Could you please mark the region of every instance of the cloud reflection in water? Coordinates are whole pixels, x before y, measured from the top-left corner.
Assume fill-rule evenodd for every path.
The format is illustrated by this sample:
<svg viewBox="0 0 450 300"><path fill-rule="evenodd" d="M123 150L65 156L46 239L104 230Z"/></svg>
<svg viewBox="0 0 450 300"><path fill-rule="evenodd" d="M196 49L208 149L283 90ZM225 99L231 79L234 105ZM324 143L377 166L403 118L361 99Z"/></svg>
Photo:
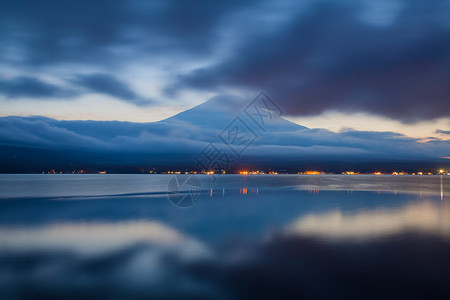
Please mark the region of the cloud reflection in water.
<svg viewBox="0 0 450 300"><path fill-rule="evenodd" d="M328 191L318 178L290 177L278 176L270 186L270 177L253 178L247 182L248 194L239 194L242 183L238 177L226 177L227 193L214 192L212 197L206 197L190 210L178 210L162 196L104 196L80 201L69 198L51 199L7 199L0 201L0 294L2 299L64 298L232 299L315 298L377 299L396 298L450 298L447 280L450 276L450 206L445 197L441 202L439 190L421 197L419 193L360 191ZM297 190L299 185L275 187L283 182L302 183L319 185L320 193ZM381 185L380 178L358 178L363 184ZM335 179L324 177L325 184ZM343 177L345 189L347 177Z"/></svg>

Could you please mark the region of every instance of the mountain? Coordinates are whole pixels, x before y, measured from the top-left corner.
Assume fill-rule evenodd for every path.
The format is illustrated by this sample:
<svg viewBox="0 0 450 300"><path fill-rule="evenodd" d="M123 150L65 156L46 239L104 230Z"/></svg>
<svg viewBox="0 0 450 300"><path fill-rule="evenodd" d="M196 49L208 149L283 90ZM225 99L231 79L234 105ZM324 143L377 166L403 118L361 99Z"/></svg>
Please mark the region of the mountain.
<svg viewBox="0 0 450 300"><path fill-rule="evenodd" d="M201 128L211 128L219 130L223 130L235 117L246 118L245 109L251 102L241 97L224 95L214 97L207 101L199 105L160 122L164 124L185 124L194 125ZM281 117L277 117L270 120L267 124L267 131L292 131L306 129L306 127L291 122ZM249 120L251 124L254 123L250 120Z"/></svg>
<svg viewBox="0 0 450 300"><path fill-rule="evenodd" d="M400 162L406 164L424 162L440 163L444 161L439 157L450 156L450 142L436 140L425 143L393 132L372 132L348 131L336 133L321 129L310 129L291 122L281 117L282 113L275 103L252 102L236 96L217 96L197 106L161 121L150 123L140 123L109 121L60 121L40 116L28 117L9 116L0 118L0 154L2 158L0 172L35 172L48 169L103 168L114 170L144 168L195 167L198 158L208 146L212 145L233 160L233 166L250 165L261 167L279 167L288 168L359 164L363 163L379 165L383 162Z"/></svg>

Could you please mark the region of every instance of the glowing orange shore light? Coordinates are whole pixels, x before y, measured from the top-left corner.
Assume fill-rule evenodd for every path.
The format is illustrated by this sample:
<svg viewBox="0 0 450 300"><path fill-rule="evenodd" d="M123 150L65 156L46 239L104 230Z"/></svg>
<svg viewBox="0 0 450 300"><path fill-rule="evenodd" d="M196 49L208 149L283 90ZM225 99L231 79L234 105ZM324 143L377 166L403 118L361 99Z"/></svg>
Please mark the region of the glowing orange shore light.
<svg viewBox="0 0 450 300"><path fill-rule="evenodd" d="M323 172L317 171L305 171L304 174L309 175L318 175L323 174Z"/></svg>

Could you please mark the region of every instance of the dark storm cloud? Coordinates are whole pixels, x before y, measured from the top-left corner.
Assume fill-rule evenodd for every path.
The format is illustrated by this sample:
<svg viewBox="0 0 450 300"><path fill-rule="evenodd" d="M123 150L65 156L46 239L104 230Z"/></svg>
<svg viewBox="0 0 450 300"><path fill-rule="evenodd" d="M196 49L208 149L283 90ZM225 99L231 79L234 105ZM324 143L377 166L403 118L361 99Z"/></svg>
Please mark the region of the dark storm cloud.
<svg viewBox="0 0 450 300"><path fill-rule="evenodd" d="M214 33L218 25L226 15L246 6L248 1L227 1L214 3L210 1L97 1L93 3L89 1L13 1L3 0L0 4L0 61L15 68L28 71L67 63L115 72L123 66L142 58L155 57L163 60L173 60L177 57L189 57L210 54L215 40ZM87 76L79 76L75 74L77 78L73 81L93 91L110 95L139 105L148 103L148 99L140 99L133 90L110 75L98 74ZM4 87L1 92L10 96L19 94L33 98L51 96L57 93L59 87L40 84L36 82L24 82L29 86L33 84L33 92L26 92L32 87L23 89L14 87Z"/></svg>
<svg viewBox="0 0 450 300"><path fill-rule="evenodd" d="M209 53L215 40L214 32L224 16L247 5L245 1L224 1L218 2L202 1L123 1L62 1L43 0L45 1L1 1L0 16L1 20L0 35L6 44L3 48L3 54L7 53L9 45L29 49L20 61L27 65L41 65L70 62L112 66L125 63L134 59L127 50L123 55L118 51L110 51L115 48L126 49L137 52L144 57L150 54L168 55L176 53L202 55Z"/></svg>
<svg viewBox="0 0 450 300"><path fill-rule="evenodd" d="M113 76L107 74L95 73L96 74L79 75L71 81L94 92L100 93L108 95L115 97L119 99L126 100L134 103L140 105L150 104L152 102L149 100L143 99L135 93L124 83L119 80Z"/></svg>
<svg viewBox="0 0 450 300"><path fill-rule="evenodd" d="M360 111L383 115L407 121L450 116L450 25L450 7L446 1L404 1L398 15L391 24L377 25L360 18L363 5L359 2L320 1L311 6L307 14L295 17L276 33L267 34L261 33L244 40L231 56L220 63L180 76L177 84L168 88L168 92L189 87L199 89L212 90L219 87L237 87L266 90L278 100L289 115L315 115L327 110Z"/></svg>
<svg viewBox="0 0 450 300"><path fill-rule="evenodd" d="M173 73L160 84L169 96L190 89L220 93L225 89L239 90L244 93L265 90L278 100L289 115L315 115L330 110L366 112L386 116L408 122L450 116L450 6L446 0L420 1L345 1L331 0L271 3L256 1L95 1L4 1L0 5L0 61L27 70L71 63L103 72L120 72L121 67L148 59L170 65ZM112 93L130 101L136 92L123 86ZM179 63L201 62L202 69L180 68ZM159 67L149 64L149 69Z"/></svg>
<svg viewBox="0 0 450 300"><path fill-rule="evenodd" d="M59 87L56 85L46 83L35 78L24 76L20 76L10 79L0 79L0 93L10 98L28 97L33 98L49 98L61 96L72 96L76 94L72 91L69 91Z"/></svg>

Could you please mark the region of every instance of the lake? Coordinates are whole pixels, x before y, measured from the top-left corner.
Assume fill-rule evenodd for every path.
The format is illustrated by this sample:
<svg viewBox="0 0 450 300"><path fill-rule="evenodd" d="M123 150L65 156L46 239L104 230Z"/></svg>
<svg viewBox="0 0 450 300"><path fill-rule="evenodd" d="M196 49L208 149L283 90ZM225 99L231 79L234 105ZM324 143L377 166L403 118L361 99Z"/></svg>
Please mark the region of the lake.
<svg viewBox="0 0 450 300"><path fill-rule="evenodd" d="M294 298L317 299L438 299L450 297L450 176L326 175L157 175L151 174L129 175L101 174L43 175L0 175L0 299L59 298L87 298L216 299L279 299Z"/></svg>

